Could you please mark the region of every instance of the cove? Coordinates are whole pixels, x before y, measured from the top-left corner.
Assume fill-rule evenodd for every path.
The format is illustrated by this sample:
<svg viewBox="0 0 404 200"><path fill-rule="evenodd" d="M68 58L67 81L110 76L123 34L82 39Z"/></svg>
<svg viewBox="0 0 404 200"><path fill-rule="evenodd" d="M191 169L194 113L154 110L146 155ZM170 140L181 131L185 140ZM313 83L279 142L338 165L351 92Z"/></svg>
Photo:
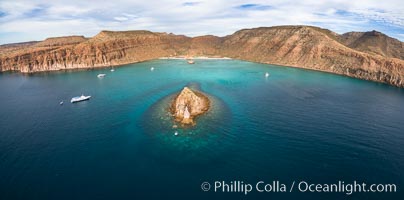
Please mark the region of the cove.
<svg viewBox="0 0 404 200"><path fill-rule="evenodd" d="M242 181L250 183L279 181L288 185L294 181L305 181L316 183L362 181L370 183L395 183L400 189L395 193L359 193L349 197L353 199L396 199L404 195L401 188L404 184L404 90L392 86L320 72L234 60L196 60L192 66L181 60L154 60L117 67L113 73L108 68L86 71L56 72L25 75L14 73L1 73L0 79L0 199L25 199L34 197L40 199L142 199L161 198L223 199L244 198L240 194L205 192L200 189L203 182L226 181ZM194 127L173 129L167 108L173 96L187 85L194 85L210 97L212 106L207 113L197 119L197 123ZM248 198L319 199L341 199L346 194L334 193L251 193ZM91 95L91 100L74 104L68 103L71 98L82 94ZM107 74L102 80L96 77L101 73Z"/></svg>

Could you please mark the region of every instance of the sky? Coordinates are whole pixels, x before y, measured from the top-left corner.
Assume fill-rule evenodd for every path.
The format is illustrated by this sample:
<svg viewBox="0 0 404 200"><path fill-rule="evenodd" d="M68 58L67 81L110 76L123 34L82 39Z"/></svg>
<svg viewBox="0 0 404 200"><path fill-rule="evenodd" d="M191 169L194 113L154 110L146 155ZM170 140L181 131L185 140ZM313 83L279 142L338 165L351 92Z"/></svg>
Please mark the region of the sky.
<svg viewBox="0 0 404 200"><path fill-rule="evenodd" d="M146 30L179 34L190 36L211 35L223 36L231 34L238 30L246 28L265 27L280 25L312 25L329 29L340 34L351 31L366 31L377 30L404 42L404 0L279 0L165 0L104 0L100 1L86 0L0 0L0 44L39 40L43 40L49 37L72 35L83 35L87 37L92 37L102 30Z"/></svg>

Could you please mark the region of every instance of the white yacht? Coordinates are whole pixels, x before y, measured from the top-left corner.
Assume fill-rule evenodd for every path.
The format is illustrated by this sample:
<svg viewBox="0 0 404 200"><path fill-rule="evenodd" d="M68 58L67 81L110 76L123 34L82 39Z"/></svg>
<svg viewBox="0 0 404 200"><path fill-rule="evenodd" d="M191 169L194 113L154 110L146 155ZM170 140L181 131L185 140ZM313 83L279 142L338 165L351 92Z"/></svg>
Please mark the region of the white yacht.
<svg viewBox="0 0 404 200"><path fill-rule="evenodd" d="M98 78L102 78L105 77L106 74L98 74L97 76Z"/></svg>
<svg viewBox="0 0 404 200"><path fill-rule="evenodd" d="M109 71L113 72L116 70L112 69Z"/></svg>
<svg viewBox="0 0 404 200"><path fill-rule="evenodd" d="M86 96L82 95L80 96L74 97L71 99L71 103L74 103L82 101L88 100L92 97L90 96Z"/></svg>
<svg viewBox="0 0 404 200"><path fill-rule="evenodd" d="M154 67L151 67L150 70L153 71L154 71Z"/></svg>
<svg viewBox="0 0 404 200"><path fill-rule="evenodd" d="M270 74L267 72L265 73L265 77L269 77Z"/></svg>

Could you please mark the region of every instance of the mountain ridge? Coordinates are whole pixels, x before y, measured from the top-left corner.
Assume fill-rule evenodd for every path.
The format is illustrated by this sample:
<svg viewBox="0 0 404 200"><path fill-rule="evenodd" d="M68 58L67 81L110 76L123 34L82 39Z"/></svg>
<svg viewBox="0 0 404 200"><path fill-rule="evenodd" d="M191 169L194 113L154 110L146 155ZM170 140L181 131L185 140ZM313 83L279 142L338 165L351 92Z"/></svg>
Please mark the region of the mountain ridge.
<svg viewBox="0 0 404 200"><path fill-rule="evenodd" d="M219 56L256 62L296 67L322 71L384 83L404 88L404 54L402 42L376 31L364 32L351 32L340 35L327 29L311 26L276 26L274 27L262 27L240 30L230 35L219 37L211 35L191 37L169 33L161 33L142 30L134 31L102 31L90 39L73 35L74 41L69 41L68 37L59 37L64 43L54 39L51 42L59 45L40 46L41 42L32 45L26 44L19 49L14 46L12 51L0 47L0 71L18 71L26 73L57 70L114 66L154 59L161 57L180 56Z"/></svg>

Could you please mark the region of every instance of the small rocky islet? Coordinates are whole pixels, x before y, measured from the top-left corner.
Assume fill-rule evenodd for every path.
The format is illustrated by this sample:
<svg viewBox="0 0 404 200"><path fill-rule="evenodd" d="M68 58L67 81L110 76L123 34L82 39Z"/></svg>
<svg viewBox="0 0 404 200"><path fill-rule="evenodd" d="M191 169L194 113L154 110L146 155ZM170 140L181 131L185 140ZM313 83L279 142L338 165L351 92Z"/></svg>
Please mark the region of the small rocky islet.
<svg viewBox="0 0 404 200"><path fill-rule="evenodd" d="M174 118L174 121L181 124L183 126L192 126L196 125L195 118L205 113L209 110L211 102L207 96L201 92L195 90L191 90L189 87L184 87L181 92L177 95L175 97L171 103L170 112ZM174 127L178 127L175 124Z"/></svg>

